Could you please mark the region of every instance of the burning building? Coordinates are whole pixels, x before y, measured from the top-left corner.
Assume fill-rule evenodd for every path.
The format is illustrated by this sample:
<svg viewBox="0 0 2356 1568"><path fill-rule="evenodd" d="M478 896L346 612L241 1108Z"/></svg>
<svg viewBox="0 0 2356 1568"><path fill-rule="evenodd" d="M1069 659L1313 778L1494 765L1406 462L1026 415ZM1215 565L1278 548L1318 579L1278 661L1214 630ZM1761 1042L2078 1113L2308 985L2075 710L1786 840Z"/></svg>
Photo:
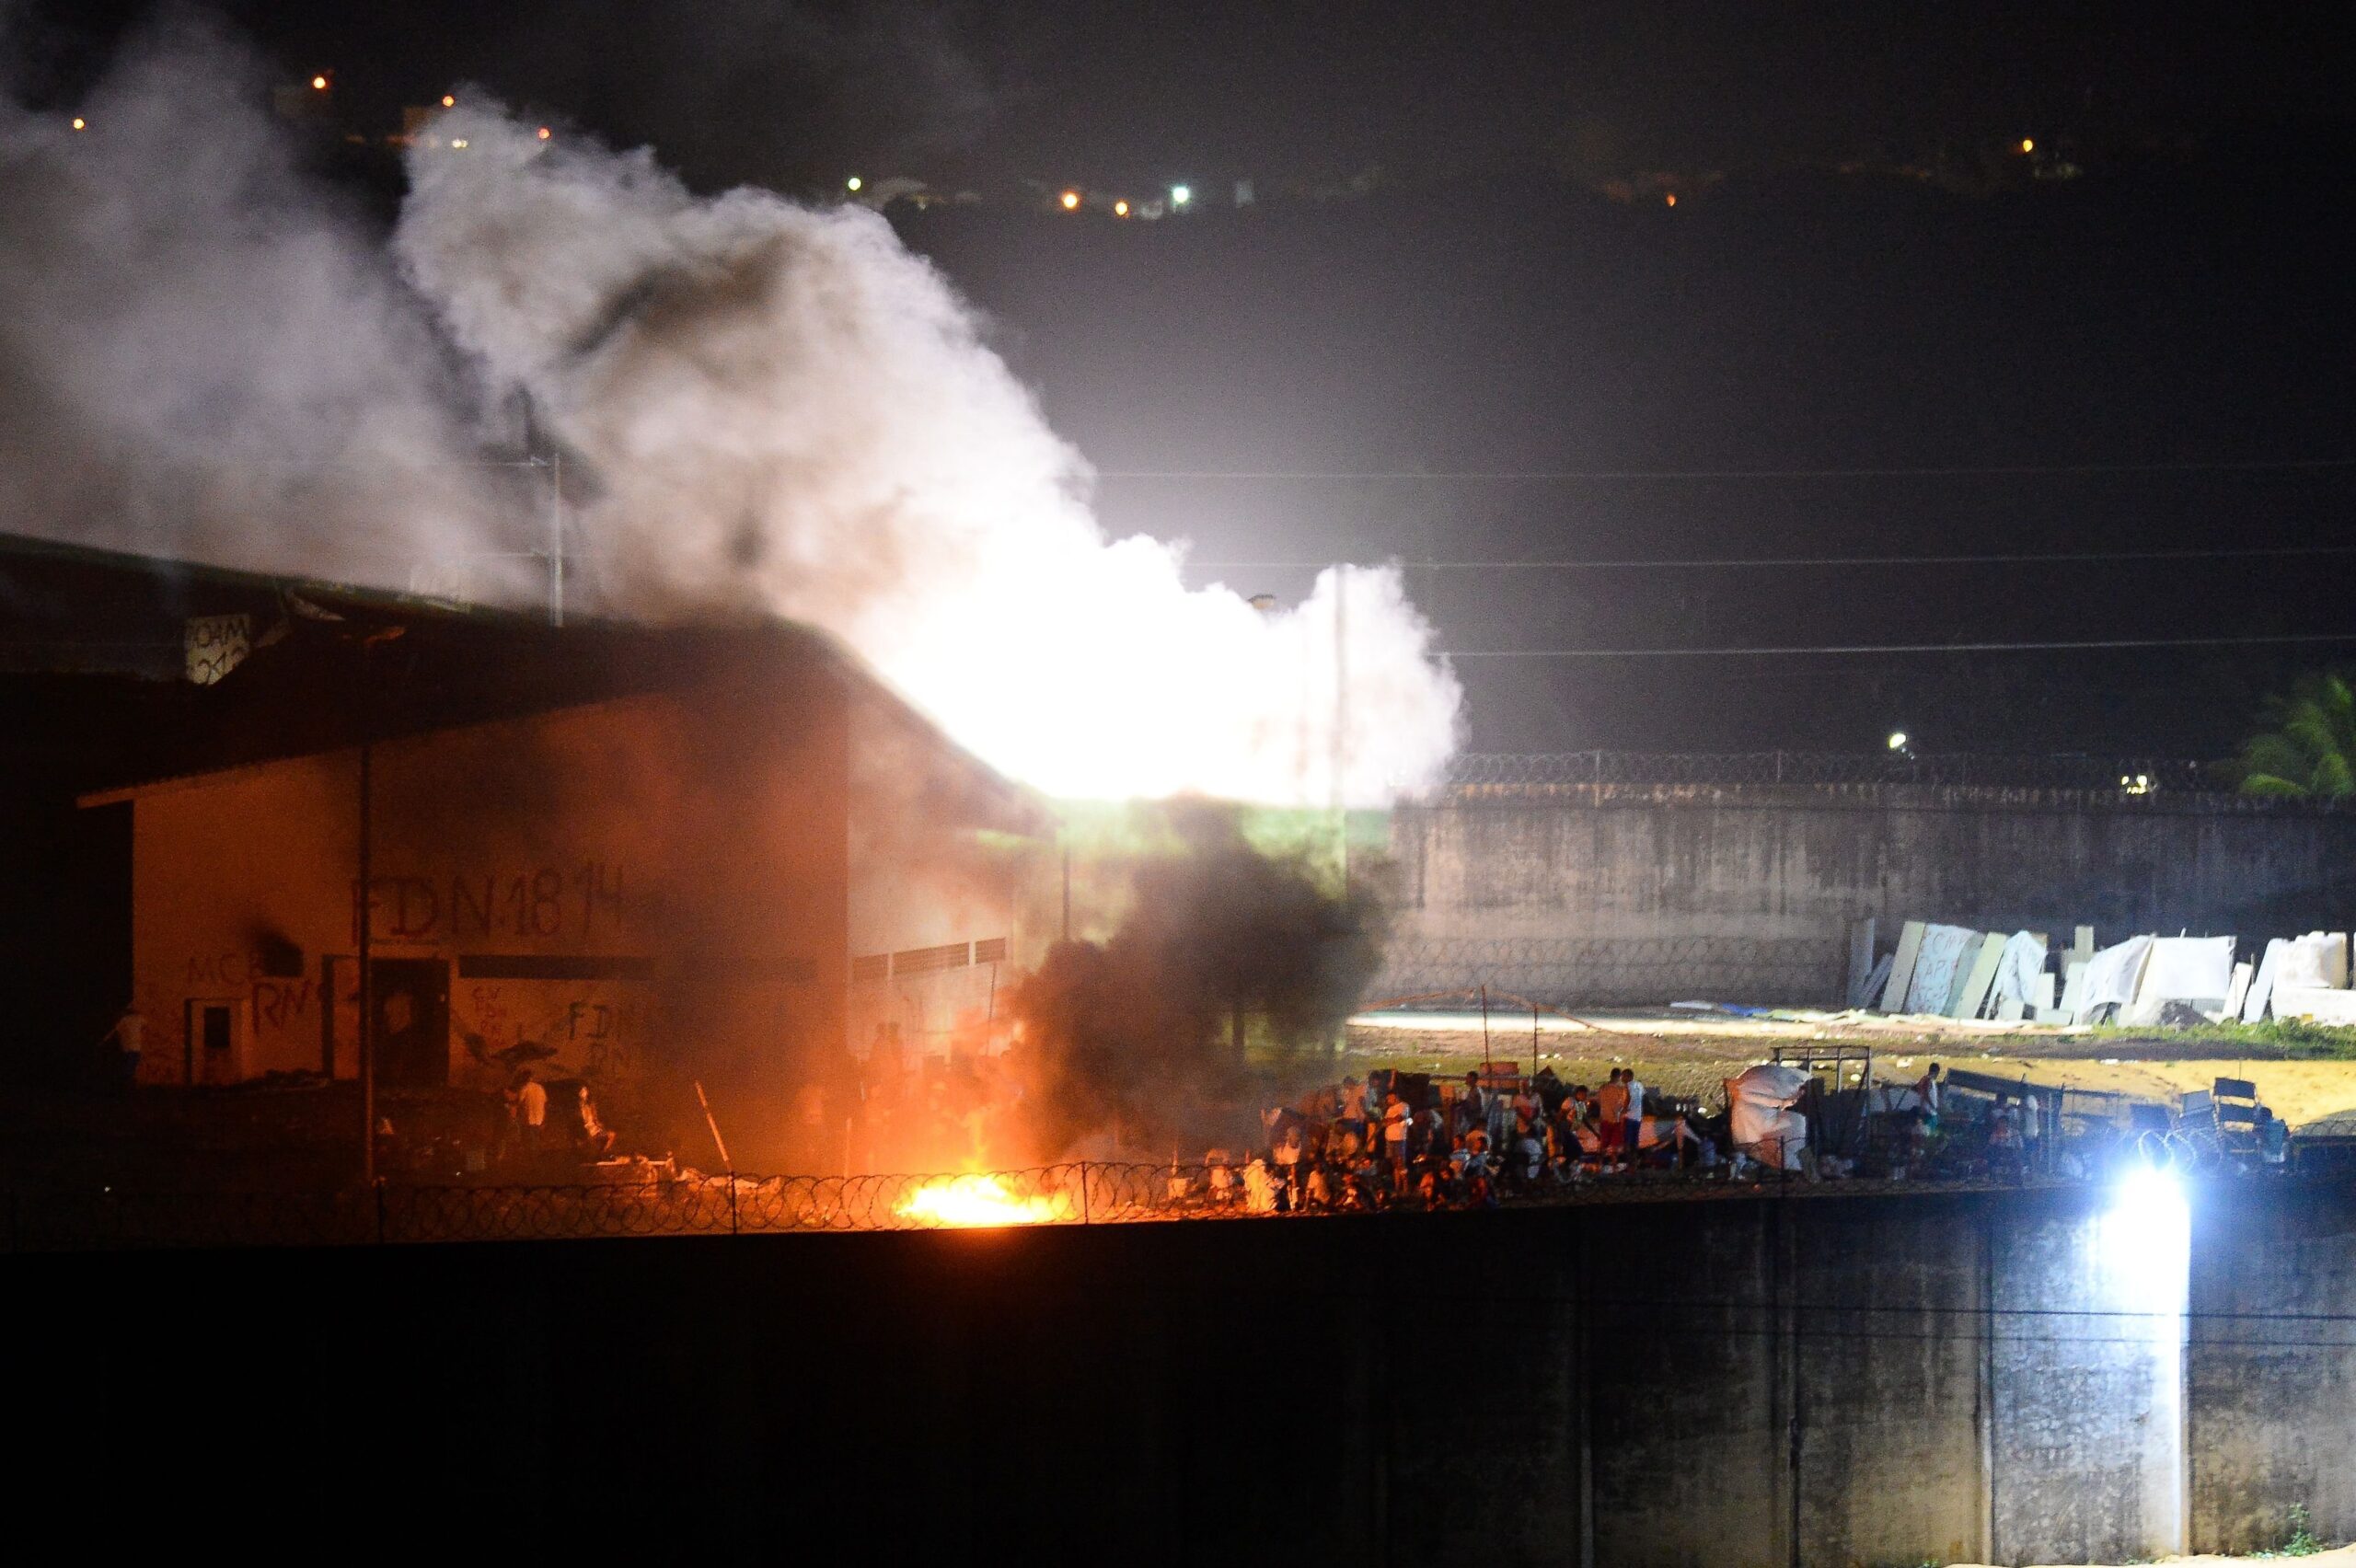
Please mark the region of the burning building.
<svg viewBox="0 0 2356 1568"><path fill-rule="evenodd" d="M700 1080L742 1132L737 1159L788 1159L797 1100L880 1046L895 1055L986 1050L1000 1028L1001 971L1054 934L1025 915L1053 834L1044 806L958 749L822 635L783 625L722 629L566 628L360 595L285 590L268 626L244 617L225 669L207 624L207 684L185 688L186 738L160 749L145 778L80 795L85 811L129 811L132 997L145 1023L144 1081L206 1086L280 1076L351 1078L359 1068L364 952L378 1088L391 1093L500 1088L518 1066L592 1085L602 1101L676 1118L686 1085Z"/></svg>

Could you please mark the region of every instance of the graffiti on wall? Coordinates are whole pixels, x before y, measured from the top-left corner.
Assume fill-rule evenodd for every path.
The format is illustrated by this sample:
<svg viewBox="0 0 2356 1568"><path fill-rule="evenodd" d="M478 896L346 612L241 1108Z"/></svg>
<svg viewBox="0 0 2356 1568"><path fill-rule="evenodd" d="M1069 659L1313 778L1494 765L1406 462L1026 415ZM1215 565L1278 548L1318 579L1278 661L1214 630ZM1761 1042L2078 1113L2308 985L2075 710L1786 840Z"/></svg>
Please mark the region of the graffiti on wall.
<svg viewBox="0 0 2356 1568"><path fill-rule="evenodd" d="M469 869L440 876L401 875L371 877L367 909L372 935L380 940L410 942L494 937L591 940L618 935L625 926L625 878L620 864L591 859L565 867L550 865L494 870ZM357 945L362 897L357 879L352 883L350 940Z"/></svg>
<svg viewBox="0 0 2356 1568"><path fill-rule="evenodd" d="M452 996L453 1029L469 1056L498 1058L502 1052L547 1062L549 1074L611 1082L634 1078L641 1069L653 1019L653 1004L642 985L619 979L590 981L499 980L459 982Z"/></svg>

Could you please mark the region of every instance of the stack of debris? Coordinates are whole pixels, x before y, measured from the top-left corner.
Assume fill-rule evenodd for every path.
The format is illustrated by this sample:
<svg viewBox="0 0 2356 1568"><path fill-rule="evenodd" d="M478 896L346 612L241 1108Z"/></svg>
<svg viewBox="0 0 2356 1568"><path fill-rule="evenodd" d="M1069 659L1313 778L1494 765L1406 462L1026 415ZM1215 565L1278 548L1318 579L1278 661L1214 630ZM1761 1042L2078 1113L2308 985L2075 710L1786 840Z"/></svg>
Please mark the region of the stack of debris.
<svg viewBox="0 0 2356 1568"><path fill-rule="evenodd" d="M2347 932L2317 932L2269 941L2258 962L2235 961L2235 938L2136 935L2097 950L2092 926L2077 926L2072 946L2055 951L2047 933L1989 931L1930 922L1905 921L1893 951L1878 951L1873 918L1853 927L1848 1004L1888 1013L2056 1024L2115 1023L2131 1027L2176 1027L2235 1020L2255 1023L2270 1015L2346 1026L2356 1025L2356 991L2350 988L2350 943Z"/></svg>

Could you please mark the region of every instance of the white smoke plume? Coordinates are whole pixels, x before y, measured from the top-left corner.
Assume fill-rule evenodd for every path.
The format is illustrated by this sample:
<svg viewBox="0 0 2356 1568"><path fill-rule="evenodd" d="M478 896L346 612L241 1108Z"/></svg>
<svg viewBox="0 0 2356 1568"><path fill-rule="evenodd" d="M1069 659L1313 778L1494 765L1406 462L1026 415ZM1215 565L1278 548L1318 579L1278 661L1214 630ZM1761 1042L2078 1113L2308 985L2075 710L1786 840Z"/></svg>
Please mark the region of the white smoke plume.
<svg viewBox="0 0 2356 1568"><path fill-rule="evenodd" d="M410 565L495 538L506 504L494 471L479 466L458 360L346 211L298 177L279 129L255 109L266 87L242 55L185 18L143 37L83 103L35 114L0 95L0 529L246 568L403 586ZM489 565L487 591L524 593L529 571Z"/></svg>
<svg viewBox="0 0 2356 1568"><path fill-rule="evenodd" d="M512 560L520 509L471 463L471 437L520 390L589 481L571 514L574 548L595 562L602 610L658 619L773 613L833 632L959 741L1010 775L1058 796L1206 795L1273 803L1378 803L1432 780L1455 745L1461 693L1392 568L1329 569L1301 605L1264 615L1227 588L1186 589L1179 548L1144 537L1108 540L1088 508L1088 469L985 341L976 313L874 213L745 190L699 200L644 153L613 154L571 133L548 141L467 94L410 152L410 189L387 259L290 169L273 131L222 82L221 55L177 39L129 63L88 105L91 133L0 110L0 410L40 431L57 464L0 452L0 493L32 527L248 565L400 584L414 569L464 560L478 593L520 601L532 574Z"/></svg>

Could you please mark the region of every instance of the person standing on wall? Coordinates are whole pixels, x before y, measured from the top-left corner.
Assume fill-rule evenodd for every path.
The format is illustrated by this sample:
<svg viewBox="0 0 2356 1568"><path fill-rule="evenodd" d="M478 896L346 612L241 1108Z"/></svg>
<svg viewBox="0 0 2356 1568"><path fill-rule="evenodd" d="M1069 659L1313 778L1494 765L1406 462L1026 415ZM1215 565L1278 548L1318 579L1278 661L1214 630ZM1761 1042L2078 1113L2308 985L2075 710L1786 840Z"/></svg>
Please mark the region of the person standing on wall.
<svg viewBox="0 0 2356 1568"><path fill-rule="evenodd" d="M1392 1181L1397 1191L1403 1196L1407 1184L1407 1157L1410 1113L1403 1097L1394 1090L1386 1094L1382 1117L1382 1132L1385 1156L1390 1165Z"/></svg>
<svg viewBox="0 0 2356 1568"><path fill-rule="evenodd" d="M524 1154L527 1159L536 1159L542 1149L548 1103L547 1090L536 1080L532 1069L524 1066L516 1072L514 1115Z"/></svg>
<svg viewBox="0 0 2356 1568"><path fill-rule="evenodd" d="M1454 1103L1452 1117L1454 1135L1460 1138L1474 1128L1485 1129L1488 1111L1487 1099L1481 1086L1480 1077L1477 1072L1468 1071L1465 1075L1463 1090Z"/></svg>
<svg viewBox="0 0 2356 1568"><path fill-rule="evenodd" d="M1625 1147L1625 1120L1628 1105L1628 1090L1623 1079L1623 1069L1613 1068L1607 1082L1597 1093L1599 1124L1598 1128L1602 1161L1607 1170L1617 1170L1623 1168Z"/></svg>
<svg viewBox="0 0 2356 1568"><path fill-rule="evenodd" d="M1934 1129L1937 1124L1940 1107L1941 1084L1943 1070L1939 1063L1934 1061L1930 1064L1927 1071L1913 1088L1927 1127Z"/></svg>
<svg viewBox="0 0 2356 1568"><path fill-rule="evenodd" d="M122 1092L128 1093L135 1084L144 1052L144 1020L134 1003L127 1002L101 1041L102 1046L112 1045L111 1059L103 1063L108 1079Z"/></svg>

